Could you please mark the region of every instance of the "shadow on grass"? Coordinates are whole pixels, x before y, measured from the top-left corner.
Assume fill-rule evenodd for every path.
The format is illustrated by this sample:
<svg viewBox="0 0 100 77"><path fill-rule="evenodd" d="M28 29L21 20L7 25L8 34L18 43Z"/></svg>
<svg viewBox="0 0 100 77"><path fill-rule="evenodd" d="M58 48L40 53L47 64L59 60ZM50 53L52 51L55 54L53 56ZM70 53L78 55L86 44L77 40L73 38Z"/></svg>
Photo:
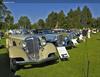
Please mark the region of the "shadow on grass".
<svg viewBox="0 0 100 77"><path fill-rule="evenodd" d="M76 46L72 46L74 47L66 47L67 50L70 50L74 48L79 48Z"/></svg>
<svg viewBox="0 0 100 77"><path fill-rule="evenodd" d="M10 72L9 67L9 61L7 53L2 53L4 54L0 54L0 77L8 77L9 75L9 70Z"/></svg>
<svg viewBox="0 0 100 77"><path fill-rule="evenodd" d="M10 68L8 55L7 53L3 53L1 54L0 55L0 77L21 77L19 76L15 76L15 74L10 71Z"/></svg>
<svg viewBox="0 0 100 77"><path fill-rule="evenodd" d="M26 67L24 66L20 66L19 69L15 70L18 71L22 69L27 69L36 68L40 68L45 67L51 65L57 64L59 62L57 61L48 61L50 62L46 62L41 64L36 64L30 65ZM13 74L14 76L11 77L22 77L19 75L14 75L16 73Z"/></svg>
<svg viewBox="0 0 100 77"><path fill-rule="evenodd" d="M99 40L100 42L100 39L96 39Z"/></svg>
<svg viewBox="0 0 100 77"><path fill-rule="evenodd" d="M19 70L22 69L26 69L35 68L39 68L46 67L50 65L53 65L58 63L58 61L48 61L50 62L46 62L41 64L34 64L28 67L24 67L24 66L19 69Z"/></svg>
<svg viewBox="0 0 100 77"><path fill-rule="evenodd" d="M15 75L15 73L13 72L11 72L9 77L22 77L19 75Z"/></svg>
<svg viewBox="0 0 100 77"><path fill-rule="evenodd" d="M0 49L5 48L5 45L0 45Z"/></svg>

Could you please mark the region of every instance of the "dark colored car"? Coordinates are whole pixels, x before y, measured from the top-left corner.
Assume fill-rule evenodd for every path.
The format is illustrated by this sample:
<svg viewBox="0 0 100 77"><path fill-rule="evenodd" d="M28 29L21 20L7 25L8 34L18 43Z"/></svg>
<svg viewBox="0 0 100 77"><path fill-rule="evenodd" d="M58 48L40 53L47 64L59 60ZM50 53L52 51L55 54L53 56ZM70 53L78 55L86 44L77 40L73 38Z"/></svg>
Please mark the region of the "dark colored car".
<svg viewBox="0 0 100 77"><path fill-rule="evenodd" d="M64 46L69 49L70 48L76 47L75 46L71 40L70 37L66 36L64 39L64 41L63 46Z"/></svg>
<svg viewBox="0 0 100 77"><path fill-rule="evenodd" d="M57 46L62 46L63 42L63 36L61 34L57 34L54 33L50 34L45 34L43 35L48 43L49 42L50 42Z"/></svg>

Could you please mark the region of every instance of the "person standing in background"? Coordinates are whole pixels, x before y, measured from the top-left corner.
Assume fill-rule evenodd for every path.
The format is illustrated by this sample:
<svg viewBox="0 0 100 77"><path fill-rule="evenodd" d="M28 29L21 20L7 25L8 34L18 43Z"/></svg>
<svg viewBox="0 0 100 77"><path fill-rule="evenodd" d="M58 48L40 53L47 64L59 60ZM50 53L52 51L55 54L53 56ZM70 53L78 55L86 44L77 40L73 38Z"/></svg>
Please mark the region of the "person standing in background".
<svg viewBox="0 0 100 77"><path fill-rule="evenodd" d="M83 38L84 43L86 41L87 33L87 29L83 28L82 32Z"/></svg>
<svg viewBox="0 0 100 77"><path fill-rule="evenodd" d="M87 37L90 38L91 36L91 32L90 28L88 28Z"/></svg>

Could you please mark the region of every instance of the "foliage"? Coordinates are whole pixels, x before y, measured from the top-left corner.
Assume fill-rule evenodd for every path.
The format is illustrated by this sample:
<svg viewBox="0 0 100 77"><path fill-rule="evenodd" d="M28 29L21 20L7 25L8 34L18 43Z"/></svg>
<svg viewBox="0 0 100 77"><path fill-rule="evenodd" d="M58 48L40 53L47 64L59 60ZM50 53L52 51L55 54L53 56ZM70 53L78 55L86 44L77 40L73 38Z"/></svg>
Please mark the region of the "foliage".
<svg viewBox="0 0 100 77"><path fill-rule="evenodd" d="M90 9L86 6L85 5L82 11L81 18L81 23L84 27L85 26L91 25L92 15Z"/></svg>
<svg viewBox="0 0 100 77"><path fill-rule="evenodd" d="M38 29L44 29L45 27L45 23L43 19L39 19L37 23Z"/></svg>
<svg viewBox="0 0 100 77"><path fill-rule="evenodd" d="M8 9L4 3L3 4L3 0L0 0L0 29L4 29L8 27L5 27L6 23L5 25L5 18L7 18L7 22L9 17L7 16L10 15L11 15L11 11L9 10ZM13 18L12 17L12 19L13 19ZM9 20L9 21L10 21L11 20ZM10 24L9 23L9 25L10 25Z"/></svg>
<svg viewBox="0 0 100 77"><path fill-rule="evenodd" d="M31 25L31 29L38 29L38 27L37 23L35 23Z"/></svg>
<svg viewBox="0 0 100 77"><path fill-rule="evenodd" d="M43 26L45 23L45 28L50 28L48 29L57 28L66 28L64 29L69 28L77 28L88 27L92 27L93 23L94 24L92 16L90 9L86 6L84 6L82 10L80 10L80 6L79 8L78 6L76 10L69 9L71 10L67 13L67 17L64 13L62 9L59 13L55 12L51 12L48 16L44 22L42 19L40 19L37 23L38 25L41 21L40 20L42 20L42 22ZM40 25L37 26L40 27ZM43 28L42 24L41 26Z"/></svg>
<svg viewBox="0 0 100 77"><path fill-rule="evenodd" d="M12 27L14 23L14 17L8 14L5 19L5 28L12 29Z"/></svg>
<svg viewBox="0 0 100 77"><path fill-rule="evenodd" d="M96 27L100 28L100 17L98 17L96 21Z"/></svg>
<svg viewBox="0 0 100 77"><path fill-rule="evenodd" d="M62 9L58 14L58 22L57 26L58 24L57 28L64 28L65 20L65 15Z"/></svg>
<svg viewBox="0 0 100 77"><path fill-rule="evenodd" d="M32 28L31 27L31 24L30 19L26 16L21 16L19 20L18 21L18 25L23 28L28 29Z"/></svg>
<svg viewBox="0 0 100 77"><path fill-rule="evenodd" d="M11 13L3 2L3 0L0 0L0 22L2 22L7 15L10 14L11 14Z"/></svg>
<svg viewBox="0 0 100 77"><path fill-rule="evenodd" d="M51 12L48 16L46 20L46 27L50 29L55 28L55 27L57 23L57 15L59 15L55 12Z"/></svg>

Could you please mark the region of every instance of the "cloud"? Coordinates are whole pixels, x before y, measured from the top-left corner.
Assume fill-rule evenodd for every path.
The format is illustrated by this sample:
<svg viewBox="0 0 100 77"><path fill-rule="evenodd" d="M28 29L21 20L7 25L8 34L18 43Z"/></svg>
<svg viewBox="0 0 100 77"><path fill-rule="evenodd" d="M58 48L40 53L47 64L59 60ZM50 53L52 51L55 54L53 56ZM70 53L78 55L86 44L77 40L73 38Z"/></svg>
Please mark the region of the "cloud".
<svg viewBox="0 0 100 77"><path fill-rule="evenodd" d="M13 1L6 1L2 3L8 4L11 3L16 3Z"/></svg>

